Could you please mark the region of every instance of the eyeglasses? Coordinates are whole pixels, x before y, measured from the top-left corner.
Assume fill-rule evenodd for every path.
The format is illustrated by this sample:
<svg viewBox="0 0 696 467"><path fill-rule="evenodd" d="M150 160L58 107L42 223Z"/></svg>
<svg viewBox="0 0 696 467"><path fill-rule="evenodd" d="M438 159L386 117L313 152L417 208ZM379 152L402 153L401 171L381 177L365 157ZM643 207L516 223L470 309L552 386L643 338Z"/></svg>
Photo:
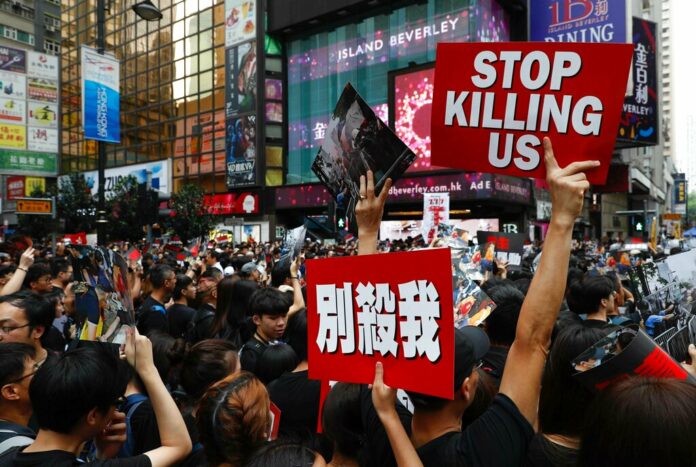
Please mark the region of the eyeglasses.
<svg viewBox="0 0 696 467"><path fill-rule="evenodd" d="M483 367L484 363L481 359L479 362L474 365L474 369L479 369Z"/></svg>
<svg viewBox="0 0 696 467"><path fill-rule="evenodd" d="M19 382L27 378L34 376L40 367L43 362L35 362L32 366L32 372L22 376L22 377L10 381L6 384L20 383Z"/></svg>
<svg viewBox="0 0 696 467"><path fill-rule="evenodd" d="M27 323L27 324L19 326L0 326L0 334L4 334L6 335L17 329L19 329L30 326L30 323Z"/></svg>

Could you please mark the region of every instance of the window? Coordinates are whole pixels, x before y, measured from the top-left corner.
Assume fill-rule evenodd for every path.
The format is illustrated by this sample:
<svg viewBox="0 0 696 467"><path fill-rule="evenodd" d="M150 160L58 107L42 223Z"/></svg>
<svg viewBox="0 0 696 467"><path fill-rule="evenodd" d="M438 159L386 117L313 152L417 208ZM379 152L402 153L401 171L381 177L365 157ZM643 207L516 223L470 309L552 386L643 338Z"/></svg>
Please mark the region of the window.
<svg viewBox="0 0 696 467"><path fill-rule="evenodd" d="M59 43L48 39L44 39L44 51L49 54L54 55L59 55L60 53L61 48Z"/></svg>
<svg viewBox="0 0 696 467"><path fill-rule="evenodd" d="M3 28L3 37L14 40L17 40L18 33L17 29L5 26Z"/></svg>
<svg viewBox="0 0 696 467"><path fill-rule="evenodd" d="M45 14L44 19L44 24L47 28L51 28L59 30L61 27L61 23L60 19L49 14Z"/></svg>

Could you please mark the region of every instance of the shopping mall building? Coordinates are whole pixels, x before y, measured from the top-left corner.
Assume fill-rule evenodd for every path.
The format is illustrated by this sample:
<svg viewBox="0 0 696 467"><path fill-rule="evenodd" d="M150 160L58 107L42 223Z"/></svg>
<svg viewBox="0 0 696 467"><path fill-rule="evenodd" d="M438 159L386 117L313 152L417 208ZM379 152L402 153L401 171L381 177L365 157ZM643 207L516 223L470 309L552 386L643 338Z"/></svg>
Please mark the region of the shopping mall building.
<svg viewBox="0 0 696 467"><path fill-rule="evenodd" d="M533 238L543 237L549 216L549 196L542 186L529 179L458 171L430 165L430 113L437 42L526 41L529 36L527 0L226 0L158 0L163 19L155 23L140 20L123 0L111 0L106 15L106 49L121 61L121 142L106 145L107 182L127 174L152 174L153 185L167 195L177 191L184 183L200 184L219 223L234 226L239 239L251 234L263 241L275 239L283 230L307 222L316 235L330 239L345 224L330 195L310 169L326 133L328 120L346 83L350 82L381 119L389 124L418 157L392 191L385 212L384 238L418 234L423 208L423 192L449 192L451 218L471 230L529 231ZM67 0L63 2L60 173L84 172L96 184L97 144L84 138L81 121L80 45L96 45L96 1ZM608 233L600 196L588 195L587 208L577 226L578 235ZM630 168L613 209L634 207L630 195L633 178ZM629 235L630 221L623 217L614 221L613 231ZM654 203L663 203L651 188L649 178L642 192ZM626 165L633 157L618 150L612 165ZM450 150L468 158L465 140Z"/></svg>

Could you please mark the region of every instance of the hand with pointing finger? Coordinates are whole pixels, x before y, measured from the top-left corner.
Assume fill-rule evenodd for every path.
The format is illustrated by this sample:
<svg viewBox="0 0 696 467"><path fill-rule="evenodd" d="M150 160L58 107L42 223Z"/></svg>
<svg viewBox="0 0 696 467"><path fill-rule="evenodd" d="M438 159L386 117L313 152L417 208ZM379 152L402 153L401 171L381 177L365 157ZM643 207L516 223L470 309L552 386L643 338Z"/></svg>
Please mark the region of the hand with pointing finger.
<svg viewBox="0 0 696 467"><path fill-rule="evenodd" d="M372 391L372 398L373 404L380 418L391 415L396 415L395 402L396 404L396 390L391 388L385 384L383 380L384 370L381 362L377 362L375 369L375 376L373 384L371 385Z"/></svg>
<svg viewBox="0 0 696 467"><path fill-rule="evenodd" d="M600 165L599 161L579 161L571 163L564 168L559 167L554 155L550 139L545 137L543 141L545 162L547 175L547 182L549 186L552 200L552 210L551 223L564 228L572 228L582 209L585 192L591 187L584 172L596 168Z"/></svg>

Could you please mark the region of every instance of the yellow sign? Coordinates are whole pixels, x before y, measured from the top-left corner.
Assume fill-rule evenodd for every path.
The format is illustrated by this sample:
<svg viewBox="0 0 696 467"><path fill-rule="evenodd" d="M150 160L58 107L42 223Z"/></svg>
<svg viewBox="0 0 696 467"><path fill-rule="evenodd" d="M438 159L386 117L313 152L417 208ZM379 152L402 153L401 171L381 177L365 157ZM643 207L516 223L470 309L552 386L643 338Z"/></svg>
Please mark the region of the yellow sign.
<svg viewBox="0 0 696 467"><path fill-rule="evenodd" d="M26 149L26 126L7 124L0 124L0 147L3 148L22 149Z"/></svg>
<svg viewBox="0 0 696 467"><path fill-rule="evenodd" d="M36 189L42 193L46 191L46 185L45 178L41 177L25 177L25 196L31 196Z"/></svg>
<svg viewBox="0 0 696 467"><path fill-rule="evenodd" d="M666 213L662 215L664 221L665 220L681 220L682 216L681 214L670 213Z"/></svg>
<svg viewBox="0 0 696 467"><path fill-rule="evenodd" d="M16 202L16 214L28 214L51 215L53 214L53 200L49 198L19 198Z"/></svg>

